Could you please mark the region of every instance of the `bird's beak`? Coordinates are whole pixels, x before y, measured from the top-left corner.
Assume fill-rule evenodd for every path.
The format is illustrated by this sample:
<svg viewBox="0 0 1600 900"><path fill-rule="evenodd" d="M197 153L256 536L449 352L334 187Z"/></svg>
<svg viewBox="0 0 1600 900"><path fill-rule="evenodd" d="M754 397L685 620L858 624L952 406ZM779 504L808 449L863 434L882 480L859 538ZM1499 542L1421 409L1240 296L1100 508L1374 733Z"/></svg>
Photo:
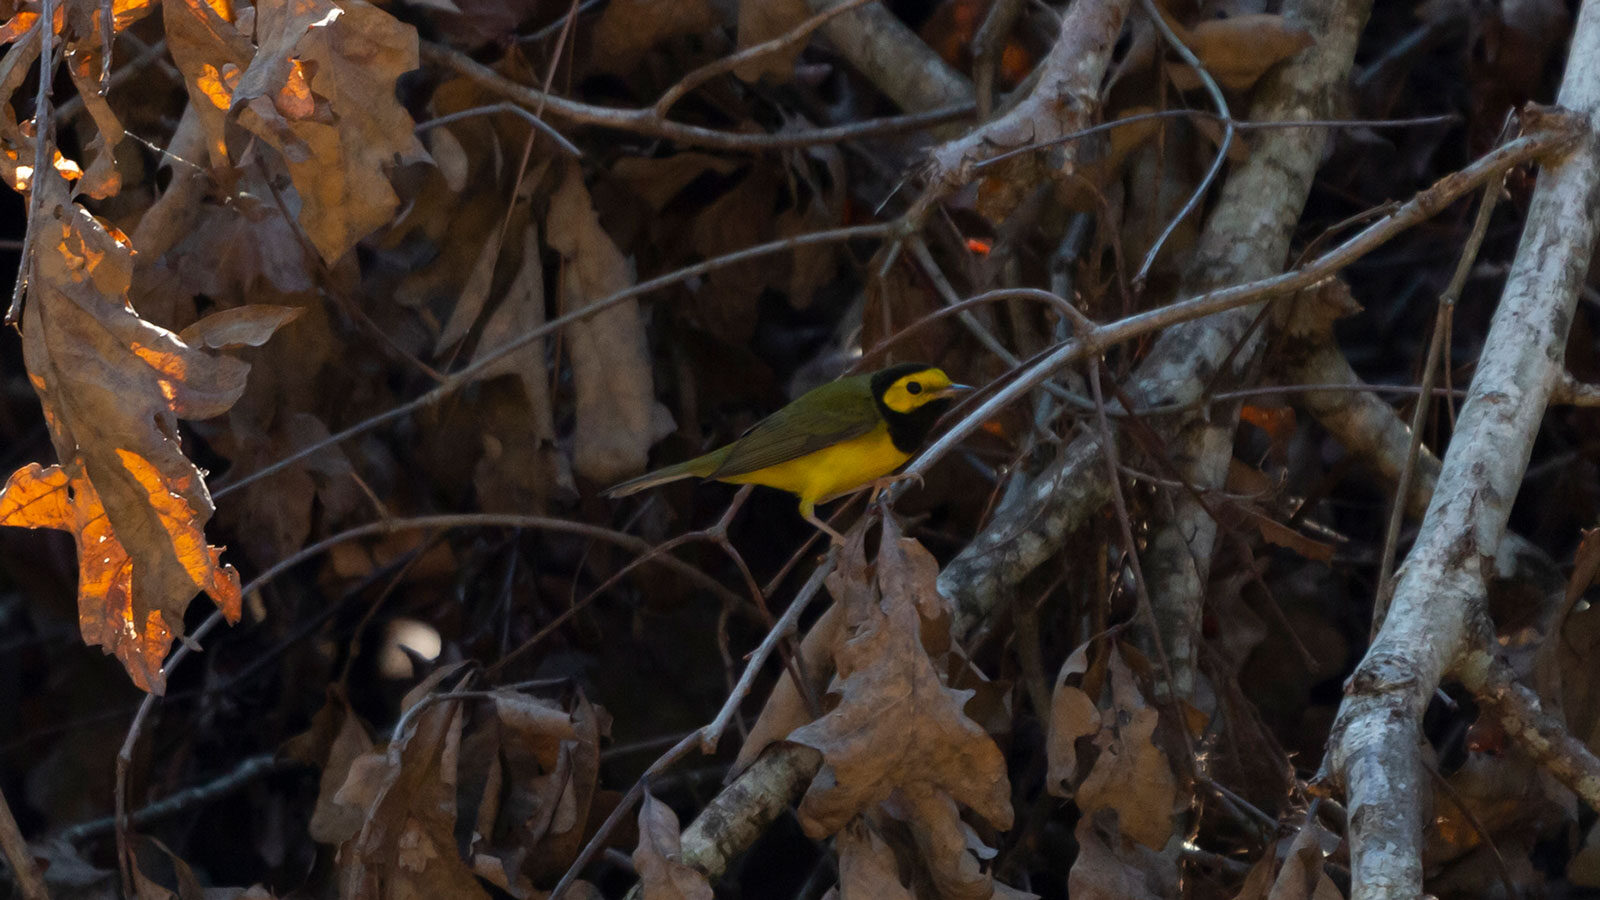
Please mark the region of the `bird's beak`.
<svg viewBox="0 0 1600 900"><path fill-rule="evenodd" d="M972 386L961 384L952 383L935 394L936 397L943 398L956 396L974 389Z"/></svg>

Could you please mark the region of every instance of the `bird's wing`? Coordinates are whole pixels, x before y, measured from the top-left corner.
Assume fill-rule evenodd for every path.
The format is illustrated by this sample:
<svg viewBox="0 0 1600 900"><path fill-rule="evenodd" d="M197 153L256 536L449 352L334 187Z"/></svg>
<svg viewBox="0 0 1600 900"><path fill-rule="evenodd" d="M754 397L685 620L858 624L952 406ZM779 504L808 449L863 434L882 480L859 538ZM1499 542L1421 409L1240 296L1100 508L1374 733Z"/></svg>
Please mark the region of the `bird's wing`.
<svg viewBox="0 0 1600 900"><path fill-rule="evenodd" d="M728 448L728 455L721 465L707 477L714 479L739 476L796 459L821 449L871 432L881 421L872 398L869 379L864 375L828 383L809 392L784 409L760 421Z"/></svg>

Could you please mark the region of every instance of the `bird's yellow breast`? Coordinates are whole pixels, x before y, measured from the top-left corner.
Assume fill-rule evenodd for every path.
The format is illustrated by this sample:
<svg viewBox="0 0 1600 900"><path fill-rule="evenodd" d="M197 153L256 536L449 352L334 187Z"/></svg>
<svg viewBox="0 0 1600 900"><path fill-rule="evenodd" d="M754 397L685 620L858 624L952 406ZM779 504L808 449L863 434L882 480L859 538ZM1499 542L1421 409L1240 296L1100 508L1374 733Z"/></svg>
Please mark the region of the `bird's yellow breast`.
<svg viewBox="0 0 1600 900"><path fill-rule="evenodd" d="M886 424L880 424L868 434L829 446L789 461L743 474L717 479L728 483L743 484L750 483L773 487L798 495L806 507L857 489L892 472L909 459L909 455L897 449L892 443Z"/></svg>

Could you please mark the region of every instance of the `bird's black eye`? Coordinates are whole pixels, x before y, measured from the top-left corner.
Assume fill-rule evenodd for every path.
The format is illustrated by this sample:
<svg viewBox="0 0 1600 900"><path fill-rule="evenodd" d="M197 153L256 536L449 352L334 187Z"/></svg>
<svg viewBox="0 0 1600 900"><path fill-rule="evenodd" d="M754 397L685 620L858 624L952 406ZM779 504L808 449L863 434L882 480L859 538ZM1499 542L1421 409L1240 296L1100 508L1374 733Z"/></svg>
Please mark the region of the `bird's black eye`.
<svg viewBox="0 0 1600 900"><path fill-rule="evenodd" d="M922 391L922 386L919 382L914 381L907 383L906 388L907 392L913 395L920 394Z"/></svg>

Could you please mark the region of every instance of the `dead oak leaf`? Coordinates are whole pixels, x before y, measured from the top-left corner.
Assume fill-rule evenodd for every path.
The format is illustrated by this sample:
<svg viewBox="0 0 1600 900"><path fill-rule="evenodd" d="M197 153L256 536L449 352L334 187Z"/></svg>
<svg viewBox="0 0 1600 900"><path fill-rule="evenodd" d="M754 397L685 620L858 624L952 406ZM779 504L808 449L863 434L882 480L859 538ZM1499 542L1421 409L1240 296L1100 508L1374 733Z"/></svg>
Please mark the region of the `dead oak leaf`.
<svg viewBox="0 0 1600 900"><path fill-rule="evenodd" d="M1172 832L1172 815L1177 799L1177 781L1167 756L1153 740L1161 715L1144 701L1133 674L1118 648L1114 648L1109 661L1113 708L1102 716L1102 726L1096 741L1101 751L1076 795L1076 801L1086 818L1101 810L1116 810L1120 832L1145 847L1164 848Z"/></svg>
<svg viewBox="0 0 1600 900"><path fill-rule="evenodd" d="M941 790L1000 829L1009 828L1014 817L1003 756L989 735L962 711L972 692L946 688L921 641L922 619L917 610L917 590L890 590L888 585L907 579L909 565L930 572L919 560L928 552L913 541L904 541L893 521L885 521L877 563L868 565L860 530L846 547L838 570L827 579L827 587L846 611L842 642L835 652L838 673L831 692L839 696L839 704L825 716L791 734L789 739L822 751L825 763L799 806L799 818L808 835L818 838L835 833L856 815L887 799L898 787L923 784Z"/></svg>
<svg viewBox="0 0 1600 900"><path fill-rule="evenodd" d="M24 358L61 463L59 468L26 467L14 476L5 496L28 500L7 504L0 524L59 528L72 532L78 544L80 626L86 641L117 655L140 688L159 693L165 686L159 667L174 637L182 633L184 612L196 592L207 592L232 621L240 616L238 575L219 561L220 550L206 545L203 528L215 510L199 470L181 452L176 419L203 419L223 414L244 391L248 363L205 353L183 343L176 335L140 318L126 300L132 269L132 250L125 240L69 200L64 180L51 176L36 180L44 209L29 296L22 321Z"/></svg>
<svg viewBox="0 0 1600 900"><path fill-rule="evenodd" d="M231 94L230 111L244 127L280 151L300 200L299 222L325 261L334 262L359 241L391 220L400 202L385 173L393 165L427 158L413 131L414 122L395 97L398 76L419 67L416 29L362 0L289 0L257 7L259 48Z"/></svg>

